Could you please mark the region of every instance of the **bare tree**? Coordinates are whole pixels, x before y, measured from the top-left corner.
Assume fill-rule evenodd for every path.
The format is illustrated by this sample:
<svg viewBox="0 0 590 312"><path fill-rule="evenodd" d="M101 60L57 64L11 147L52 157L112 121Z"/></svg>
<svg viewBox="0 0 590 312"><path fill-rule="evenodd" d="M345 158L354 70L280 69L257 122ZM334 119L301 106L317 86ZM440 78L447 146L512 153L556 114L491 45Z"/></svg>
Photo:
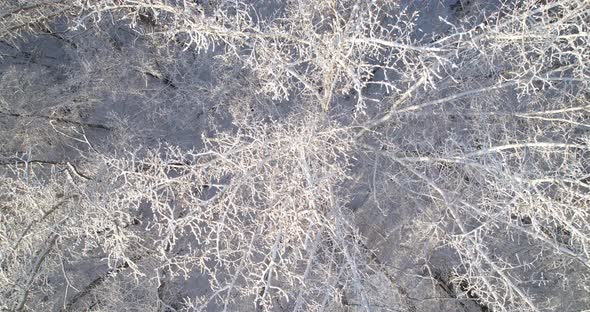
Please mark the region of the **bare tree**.
<svg viewBox="0 0 590 312"><path fill-rule="evenodd" d="M439 4L446 12L430 23L440 30L429 32L418 8L393 1L180 1L158 0L56 1L0 2L0 34L3 72L0 81L1 158L0 209L0 308L12 311L49 310L260 311L379 311L434 310L430 302L452 302L452 309L514 311L577 310L588 308L590 257L588 95L590 49L590 4L582 0L536 1L502 1L484 10L482 1ZM171 140L178 131L191 130L191 143ZM180 284L200 277L199 292L185 290ZM46 36L55 41L49 49L41 44ZM211 78L198 78L203 67ZM43 52L61 50L58 57ZM93 267L91 275L79 268Z"/></svg>

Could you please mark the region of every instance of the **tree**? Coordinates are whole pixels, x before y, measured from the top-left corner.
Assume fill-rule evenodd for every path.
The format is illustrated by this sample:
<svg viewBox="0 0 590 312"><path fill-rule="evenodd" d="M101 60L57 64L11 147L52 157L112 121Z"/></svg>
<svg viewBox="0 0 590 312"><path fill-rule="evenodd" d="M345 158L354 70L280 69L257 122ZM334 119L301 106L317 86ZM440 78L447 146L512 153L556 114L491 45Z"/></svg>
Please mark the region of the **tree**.
<svg viewBox="0 0 590 312"><path fill-rule="evenodd" d="M590 4L583 0L482 2L432 3L427 7L438 11L437 19L420 17L429 11L394 1L174 1L167 0L35 1L0 4L1 76L0 83L1 152L0 307L10 311L38 310L271 311L374 311L483 310L514 311L577 310L589 308L590 233L588 168Z"/></svg>

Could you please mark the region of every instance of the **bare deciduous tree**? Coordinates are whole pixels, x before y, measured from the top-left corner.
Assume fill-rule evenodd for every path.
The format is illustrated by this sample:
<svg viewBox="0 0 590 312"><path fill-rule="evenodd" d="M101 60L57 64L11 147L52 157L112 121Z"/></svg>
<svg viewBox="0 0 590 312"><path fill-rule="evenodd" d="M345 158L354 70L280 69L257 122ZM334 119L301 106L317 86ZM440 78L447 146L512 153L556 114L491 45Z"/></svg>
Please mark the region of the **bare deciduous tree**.
<svg viewBox="0 0 590 312"><path fill-rule="evenodd" d="M510 311L580 310L590 308L589 135L590 4L585 0L521 1L429 3L442 11L431 21L422 20L427 9L387 0L367 1L207 1L159 0L37 1L0 3L1 76L0 81L0 167L0 308L12 311L36 310L273 311L396 311L437 310L470 309ZM190 131L190 139L164 143L182 131Z"/></svg>

